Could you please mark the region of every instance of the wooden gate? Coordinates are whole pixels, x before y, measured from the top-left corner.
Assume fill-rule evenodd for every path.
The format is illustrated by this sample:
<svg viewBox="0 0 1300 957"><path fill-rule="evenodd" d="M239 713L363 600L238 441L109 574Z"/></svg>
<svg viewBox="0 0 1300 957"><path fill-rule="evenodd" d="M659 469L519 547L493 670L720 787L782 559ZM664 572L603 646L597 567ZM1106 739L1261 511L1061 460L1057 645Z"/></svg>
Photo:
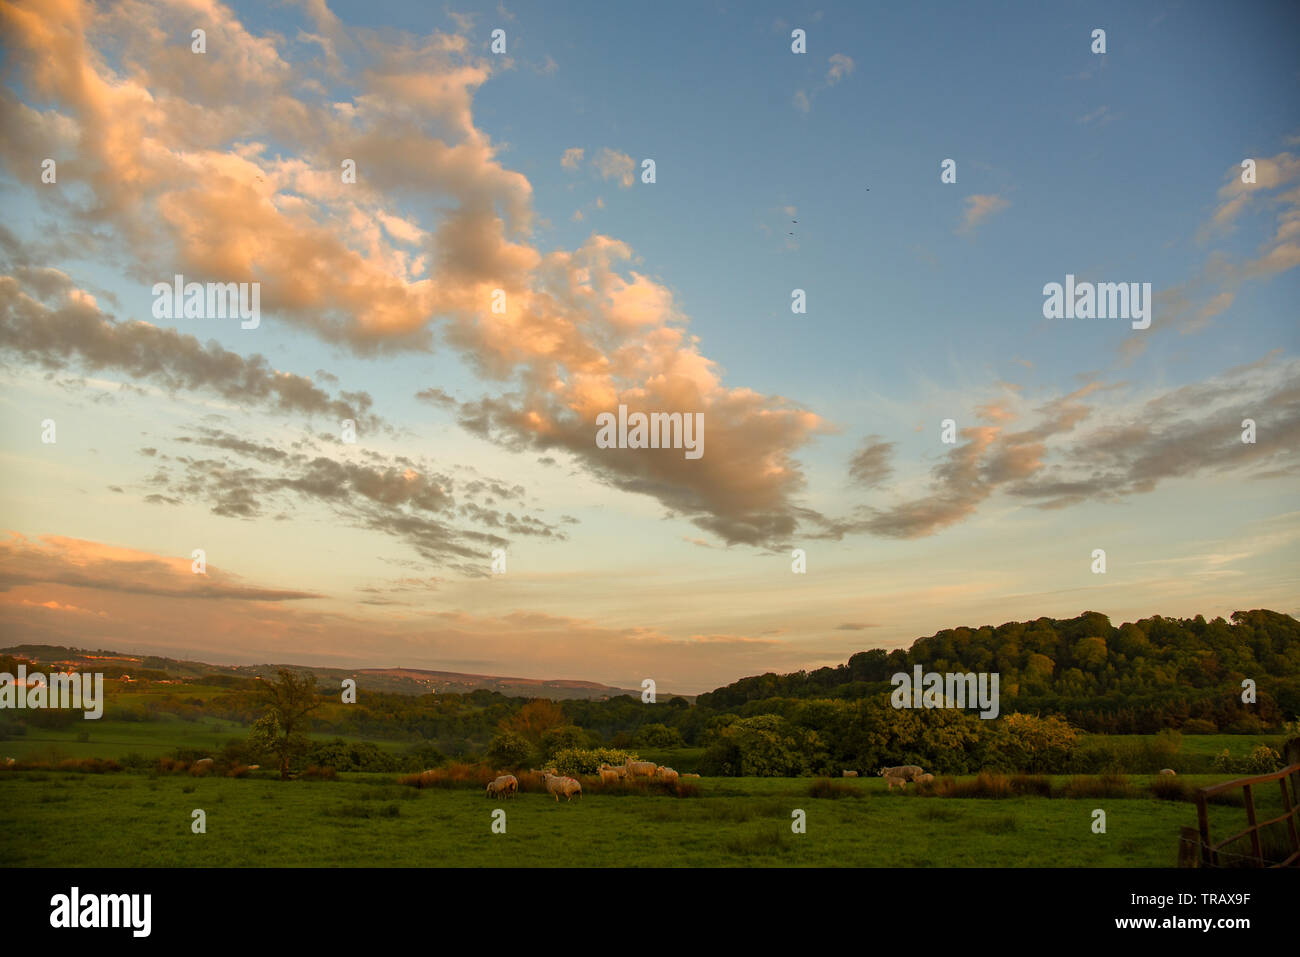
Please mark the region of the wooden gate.
<svg viewBox="0 0 1300 957"><path fill-rule="evenodd" d="M1220 858L1226 855L1255 867L1300 867L1300 762L1270 774L1238 779L1198 789L1196 797L1199 831L1184 827L1179 859L1182 866L1223 867L1226 862ZM1211 841L1207 801L1213 796L1238 789L1243 791L1247 823L1246 828L1221 841ZM1258 821L1254 801L1254 788L1272 781L1280 782L1283 814L1265 821ZM1265 861L1259 830L1285 821L1289 855L1280 861ZM1251 855L1230 854L1222 849L1246 836L1250 837Z"/></svg>

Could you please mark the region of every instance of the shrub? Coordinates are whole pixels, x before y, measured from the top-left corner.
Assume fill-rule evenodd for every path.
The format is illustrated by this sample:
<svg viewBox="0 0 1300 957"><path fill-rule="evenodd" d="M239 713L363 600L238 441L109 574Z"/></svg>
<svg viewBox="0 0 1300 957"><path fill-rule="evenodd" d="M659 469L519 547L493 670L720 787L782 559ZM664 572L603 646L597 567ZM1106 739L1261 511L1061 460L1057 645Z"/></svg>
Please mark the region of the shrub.
<svg viewBox="0 0 1300 957"><path fill-rule="evenodd" d="M1182 732L1190 734L1208 734L1217 733L1218 729L1216 724L1213 721L1193 718L1186 721L1182 727Z"/></svg>
<svg viewBox="0 0 1300 957"><path fill-rule="evenodd" d="M634 740L638 746L648 749L669 749L683 747L685 742L679 730L660 723L651 723L642 727L636 732Z"/></svg>
<svg viewBox="0 0 1300 957"><path fill-rule="evenodd" d="M1132 796L1132 790L1129 785L1127 777L1121 774L1108 772L1095 777L1085 776L1073 776L1065 787L1065 796L1072 798L1120 798Z"/></svg>
<svg viewBox="0 0 1300 957"><path fill-rule="evenodd" d="M940 797L961 798L976 798L999 799L1012 797L1012 790L1009 782L1005 775L987 772L982 772L972 780L960 780L950 777L941 778L935 787L935 791Z"/></svg>
<svg viewBox="0 0 1300 957"><path fill-rule="evenodd" d="M829 778L820 778L813 783L809 789L809 796L816 798L828 798L832 799L861 797L863 793L857 788L841 782L834 781Z"/></svg>
<svg viewBox="0 0 1300 957"><path fill-rule="evenodd" d="M302 777L311 779L332 780L336 778L336 769L331 766L325 766L309 765L302 773Z"/></svg>
<svg viewBox="0 0 1300 957"><path fill-rule="evenodd" d="M1281 754L1266 745L1258 745L1247 758L1234 758L1226 747L1213 761L1214 771L1252 775L1266 774L1279 769L1281 765Z"/></svg>
<svg viewBox="0 0 1300 957"><path fill-rule="evenodd" d="M597 773L601 764L622 765L627 758L635 759L635 753L619 749L601 748L564 748L555 753L552 764L558 774L568 776L591 775Z"/></svg>
<svg viewBox="0 0 1300 957"><path fill-rule="evenodd" d="M397 770L397 761L393 756L385 752L372 742L348 742L341 738L336 738L331 741L317 744L311 747L303 759L307 764L322 767L328 766L340 771L388 772Z"/></svg>
<svg viewBox="0 0 1300 957"><path fill-rule="evenodd" d="M515 768L527 761L532 752L532 747L523 736L512 730L502 730L494 737L489 745L487 757L499 766Z"/></svg>
<svg viewBox="0 0 1300 957"><path fill-rule="evenodd" d="M1025 795L1032 795L1049 798L1053 796L1051 780L1047 776L1037 775L1016 775L1011 778L1011 788L1016 794Z"/></svg>
<svg viewBox="0 0 1300 957"><path fill-rule="evenodd" d="M98 774L108 772L122 771L122 767L118 762L110 759L87 758L83 759L66 759L59 762L58 766L59 770Z"/></svg>
<svg viewBox="0 0 1300 957"><path fill-rule="evenodd" d="M1175 777L1165 776L1157 776L1151 783L1150 788L1155 797L1162 800L1181 801L1190 801L1194 798L1193 788L1185 782Z"/></svg>
<svg viewBox="0 0 1300 957"><path fill-rule="evenodd" d="M462 762L453 762L444 767L427 770L417 774L406 775L398 779L400 784L421 789L428 788L474 788L481 789L498 776L498 772L487 766ZM523 789L523 774L520 774L521 790Z"/></svg>

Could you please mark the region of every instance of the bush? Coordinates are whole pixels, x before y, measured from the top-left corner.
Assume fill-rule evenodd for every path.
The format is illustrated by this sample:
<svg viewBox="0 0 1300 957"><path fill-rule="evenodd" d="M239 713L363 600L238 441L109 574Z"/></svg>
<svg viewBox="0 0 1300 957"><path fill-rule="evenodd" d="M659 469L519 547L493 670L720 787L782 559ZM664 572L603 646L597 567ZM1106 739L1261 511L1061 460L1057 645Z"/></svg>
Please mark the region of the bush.
<svg viewBox="0 0 1300 957"><path fill-rule="evenodd" d="M1047 776L1037 775L1016 775L1011 778L1010 786L1014 792L1021 795L1032 795L1049 798L1053 796L1051 780Z"/></svg>
<svg viewBox="0 0 1300 957"><path fill-rule="evenodd" d="M1159 776L1151 782L1151 790L1155 797L1162 800L1181 801L1189 801L1194 799L1194 789L1185 782L1175 777L1167 776Z"/></svg>
<svg viewBox="0 0 1300 957"><path fill-rule="evenodd" d="M670 749L683 747L685 743L680 731L660 723L652 723L644 726L636 732L634 740L637 745L646 749Z"/></svg>
<svg viewBox="0 0 1300 957"><path fill-rule="evenodd" d="M492 762L502 767L516 768L526 762L532 753L532 747L524 737L512 730L501 730L490 742L487 755Z"/></svg>
<svg viewBox="0 0 1300 957"><path fill-rule="evenodd" d="M856 787L840 782L833 781L829 778L820 778L813 783L809 789L809 796L813 798L822 799L858 798L863 796L863 791Z"/></svg>
<svg viewBox="0 0 1300 957"><path fill-rule="evenodd" d="M1005 775L987 772L982 772L972 780L959 780L952 777L943 777L935 787L935 791L940 797L953 798L972 798L1001 799L1013 796L1010 783Z"/></svg>
<svg viewBox="0 0 1300 957"><path fill-rule="evenodd" d="M574 725L564 725L544 731L540 738L540 744L543 755L549 760L554 760L555 755L561 751L587 749L591 744L600 742L598 738L593 742L592 737L589 733Z"/></svg>
<svg viewBox="0 0 1300 957"><path fill-rule="evenodd" d="M444 767L427 770L417 774L405 775L399 779L399 784L419 788L485 788L487 783L495 779L499 774L490 767L462 762L453 762ZM525 774L517 774L523 791L523 781Z"/></svg>
<svg viewBox="0 0 1300 957"><path fill-rule="evenodd" d="M1074 776L1066 785L1065 796L1071 798L1122 798L1134 796L1127 777L1117 773L1105 773L1095 777Z"/></svg>
<svg viewBox="0 0 1300 957"><path fill-rule="evenodd" d="M1202 719L1189 719L1182 725L1182 732L1190 734L1208 734L1217 733L1218 729L1217 725L1213 721Z"/></svg>
<svg viewBox="0 0 1300 957"><path fill-rule="evenodd" d="M629 758L635 759L635 754L621 749L599 748L588 749L584 748L567 748L556 752L552 763L558 774L573 777L596 774L601 764L621 765Z"/></svg>
<svg viewBox="0 0 1300 957"><path fill-rule="evenodd" d="M336 738L331 741L317 744L311 747L303 759L308 766L331 767L338 771L389 772L398 770L396 759L372 742L348 742L341 738Z"/></svg>
<svg viewBox="0 0 1300 957"><path fill-rule="evenodd" d="M336 768L329 766L325 766L309 765L302 773L302 777L311 779L332 780L336 778Z"/></svg>
<svg viewBox="0 0 1300 957"><path fill-rule="evenodd" d="M1277 770L1282 766L1281 754L1267 746L1261 745L1255 748L1248 757L1234 758L1226 748L1213 760L1214 771L1251 775L1267 774Z"/></svg>

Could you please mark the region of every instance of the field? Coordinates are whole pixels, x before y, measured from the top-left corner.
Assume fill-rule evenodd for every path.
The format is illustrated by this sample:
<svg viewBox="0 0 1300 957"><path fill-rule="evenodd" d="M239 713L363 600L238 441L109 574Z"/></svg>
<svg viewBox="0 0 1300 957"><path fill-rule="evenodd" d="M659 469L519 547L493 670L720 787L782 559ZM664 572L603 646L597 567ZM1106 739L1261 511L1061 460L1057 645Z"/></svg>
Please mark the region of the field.
<svg viewBox="0 0 1300 957"><path fill-rule="evenodd" d="M269 776L238 779L181 775L95 774L31 771L0 773L0 831L21 838L3 842L2 866L395 866L588 866L1169 867L1176 864L1179 826L1195 824L1194 804L1152 798L943 798L886 792L880 779L839 780L852 796L836 799L810 797L813 779L700 779L700 797L685 798L588 794L581 802L557 803L546 795L525 793L508 802L489 802L477 789L417 789L398 784L396 775L344 774L338 780L281 782ZM1241 807L1211 807L1214 832L1221 837L1243 826ZM191 811L199 807L207 814L207 834L191 834ZM499 807L507 813L507 834L491 833L491 812ZM791 812L799 808L807 813L807 833L791 833ZM1107 834L1092 834L1092 812L1099 807L1107 813ZM1201 785L1223 778L1197 775L1186 783ZM1149 776L1133 776L1134 789L1146 788Z"/></svg>

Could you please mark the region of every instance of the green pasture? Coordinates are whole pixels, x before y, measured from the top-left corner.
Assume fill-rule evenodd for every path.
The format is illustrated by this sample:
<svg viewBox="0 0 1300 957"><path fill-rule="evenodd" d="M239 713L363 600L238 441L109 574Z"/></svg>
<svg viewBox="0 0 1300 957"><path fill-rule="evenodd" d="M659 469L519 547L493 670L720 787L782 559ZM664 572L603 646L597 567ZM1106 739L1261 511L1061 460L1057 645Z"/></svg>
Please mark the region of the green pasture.
<svg viewBox="0 0 1300 957"><path fill-rule="evenodd" d="M397 784L397 775L353 774L331 781L278 781L268 774L243 779L118 773L86 774L58 771L0 771L0 830L10 838L0 844L0 866L286 866L586 866L1171 867L1176 863L1179 826L1195 824L1195 805L1143 795L1150 776L1132 776L1136 797L961 799L888 792L879 778L839 781L848 797L812 798L813 779L699 779L699 797L598 794L568 803L530 792L500 803L488 800L476 789L417 789ZM1215 806L1211 808L1215 836L1225 836L1245 824L1242 807ZM192 810L206 811L207 834L191 833ZM506 811L506 834L491 833L492 811ZM1258 796L1261 815L1280 802L1270 789ZM791 832L792 811L806 812L806 834ZM1106 811L1106 834L1093 834L1093 810ZM1199 786L1225 777L1205 775L1186 779Z"/></svg>

